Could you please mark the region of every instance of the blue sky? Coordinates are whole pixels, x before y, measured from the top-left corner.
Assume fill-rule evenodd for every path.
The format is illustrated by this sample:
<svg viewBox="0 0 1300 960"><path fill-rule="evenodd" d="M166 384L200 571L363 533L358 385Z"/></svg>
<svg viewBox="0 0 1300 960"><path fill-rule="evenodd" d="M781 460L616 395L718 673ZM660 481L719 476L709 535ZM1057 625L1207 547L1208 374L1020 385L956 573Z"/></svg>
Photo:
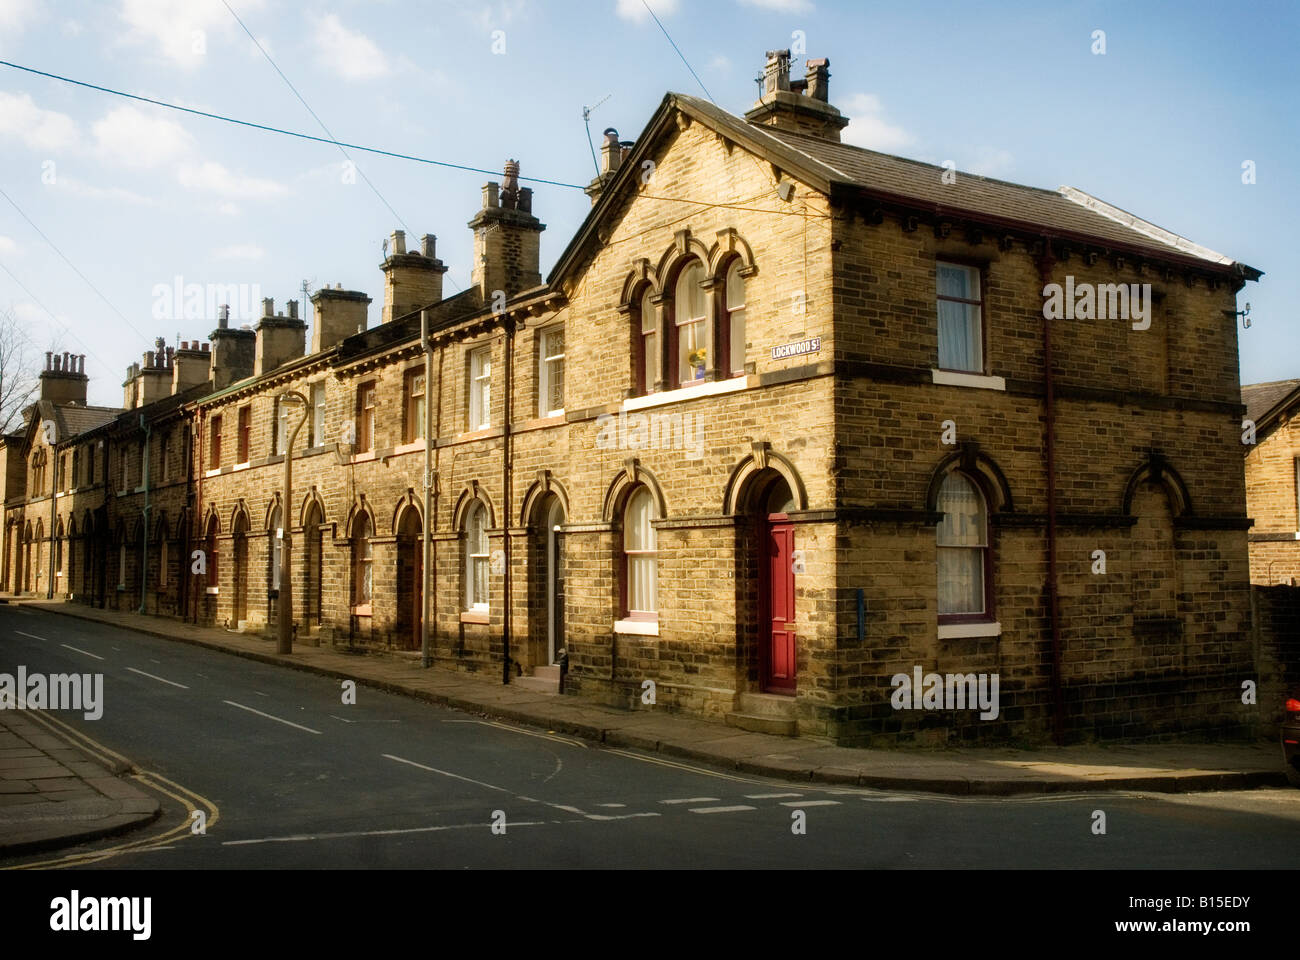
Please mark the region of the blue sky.
<svg viewBox="0 0 1300 960"><path fill-rule="evenodd" d="M1300 152L1296 103L1300 6L1292 3L836 3L829 0L650 0L718 105L740 114L753 102L765 50L789 46L796 29L806 35L807 55L831 59L831 100L853 119L844 136L854 143L1036 186L1072 185L1267 273L1238 297L1252 303L1252 327L1240 334L1243 382L1300 377L1300 336L1293 322L1296 257L1283 228L1300 215L1290 164ZM379 312L381 241L395 228L438 235L449 294L469 284L470 220L487 176L364 154L353 156L401 220L359 178L347 183L337 148L240 128L116 98L0 67L0 186L93 285L103 299L0 197L0 261L29 292L0 270L0 307L15 310L37 345L87 353L92 403L119 404L125 368L159 337L205 339L215 319L154 319L155 286L174 282L255 285L280 306L306 281L367 291ZM667 90L700 94L700 88L638 0L347 1L227 0L319 116L340 140L493 170L518 157L525 175L585 184L594 173L580 111L608 96L592 115L593 139L608 125L632 140ZM0 59L175 103L313 134L319 127L219 0L0 0ZM590 206L578 190L535 185L534 211L548 226L541 251L545 275ZM1242 162L1255 161L1256 184L1242 184ZM1092 53L1094 30L1105 30L1106 54Z"/></svg>

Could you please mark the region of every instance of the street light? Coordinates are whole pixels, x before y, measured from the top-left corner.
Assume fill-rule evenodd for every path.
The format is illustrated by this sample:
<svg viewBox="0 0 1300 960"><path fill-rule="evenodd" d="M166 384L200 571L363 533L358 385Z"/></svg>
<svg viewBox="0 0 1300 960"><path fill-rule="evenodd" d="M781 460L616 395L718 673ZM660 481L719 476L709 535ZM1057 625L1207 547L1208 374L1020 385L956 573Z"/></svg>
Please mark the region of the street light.
<svg viewBox="0 0 1300 960"><path fill-rule="evenodd" d="M288 654L292 652L292 595L290 517L293 500L292 477L293 448L296 436L308 417L309 407L307 399L298 392L290 390L279 394L279 404L293 403L302 404L303 414L286 439L284 450L284 481L281 523L280 587L278 598L277 654Z"/></svg>

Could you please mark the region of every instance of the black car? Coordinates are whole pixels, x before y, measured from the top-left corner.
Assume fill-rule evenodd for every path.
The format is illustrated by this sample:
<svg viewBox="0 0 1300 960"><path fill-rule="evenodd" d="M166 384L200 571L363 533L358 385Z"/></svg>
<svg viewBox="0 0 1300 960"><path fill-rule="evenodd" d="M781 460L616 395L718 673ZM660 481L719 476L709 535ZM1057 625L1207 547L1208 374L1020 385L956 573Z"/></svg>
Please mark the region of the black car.
<svg viewBox="0 0 1300 960"><path fill-rule="evenodd" d="M1281 738L1283 753L1288 779L1293 786L1300 787L1300 687L1292 690L1291 696L1285 701L1285 711L1282 723Z"/></svg>

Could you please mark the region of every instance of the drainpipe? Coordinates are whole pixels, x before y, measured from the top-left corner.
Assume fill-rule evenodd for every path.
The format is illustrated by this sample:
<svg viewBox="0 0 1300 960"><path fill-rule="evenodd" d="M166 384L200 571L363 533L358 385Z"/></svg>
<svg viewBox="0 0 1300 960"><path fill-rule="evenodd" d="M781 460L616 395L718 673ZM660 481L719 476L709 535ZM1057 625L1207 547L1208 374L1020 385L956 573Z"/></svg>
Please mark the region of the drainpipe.
<svg viewBox="0 0 1300 960"><path fill-rule="evenodd" d="M47 599L53 599L54 594L55 554L55 545L57 541L57 496L59 465L60 461L57 448L51 444L50 448L52 456L51 471L52 480L51 493L51 522L49 527L51 547L49 554L49 574L47 590Z"/></svg>
<svg viewBox="0 0 1300 960"><path fill-rule="evenodd" d="M504 573L503 590L503 684L510 684L511 652L511 574L510 523L512 516L511 477L511 455L512 381L515 320L507 316L505 320L505 342L503 465L503 501L502 516Z"/></svg>
<svg viewBox="0 0 1300 960"><path fill-rule="evenodd" d="M138 614L146 615L149 529L150 525L150 497L151 423L146 424L144 416L140 414L138 419L145 436L142 459L143 464L142 475L144 490L143 525L143 543L141 573L141 599Z"/></svg>
<svg viewBox="0 0 1300 960"><path fill-rule="evenodd" d="M202 533L202 515L204 464L204 445L203 441L206 416L206 410L201 407L198 413L198 426L194 438L194 442L198 448L197 453L198 459L196 508L191 518L191 531ZM198 625L201 605L206 594L206 574L203 581L191 591L193 596L194 623ZM190 556L192 557L198 538L192 535ZM205 558L205 563L211 558Z"/></svg>
<svg viewBox="0 0 1300 960"><path fill-rule="evenodd" d="M1064 716L1062 682L1060 618L1057 573L1056 476L1054 441L1055 411L1051 322L1044 316L1043 327L1043 344L1045 417L1044 465L1047 483L1048 600L1051 626L1052 662L1051 676L1054 738L1058 746L1064 746ZM1040 279L1044 285L1048 283L1054 261L1050 238L1043 236L1043 254L1037 259Z"/></svg>
<svg viewBox="0 0 1300 960"><path fill-rule="evenodd" d="M425 444L423 459L423 502L421 590L421 666L426 669L431 666L429 621L431 602L429 589L431 556L432 488L432 449L433 445L432 420L432 349L428 334L428 310L421 309L421 346L424 362L424 385L425 409L423 429Z"/></svg>

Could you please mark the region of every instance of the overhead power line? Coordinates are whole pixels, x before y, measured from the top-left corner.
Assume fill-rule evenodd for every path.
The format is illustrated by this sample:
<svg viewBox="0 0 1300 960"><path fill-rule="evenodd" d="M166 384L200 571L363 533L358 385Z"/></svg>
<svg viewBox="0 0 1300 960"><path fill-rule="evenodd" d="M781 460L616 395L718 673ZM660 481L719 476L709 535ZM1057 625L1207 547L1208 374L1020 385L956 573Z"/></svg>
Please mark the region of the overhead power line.
<svg viewBox="0 0 1300 960"><path fill-rule="evenodd" d="M330 137L320 137L178 105L32 68L0 59L0 65L84 88L197 116L314 142L329 144L354 150L446 168L492 175L500 175L500 171L437 160L340 141ZM519 175L519 180L548 185L582 190L585 186L554 180Z"/></svg>
<svg viewBox="0 0 1300 960"><path fill-rule="evenodd" d="M671 45L710 101L716 105L716 102L699 76L684 55L646 0L641 0L644 6Z"/></svg>

